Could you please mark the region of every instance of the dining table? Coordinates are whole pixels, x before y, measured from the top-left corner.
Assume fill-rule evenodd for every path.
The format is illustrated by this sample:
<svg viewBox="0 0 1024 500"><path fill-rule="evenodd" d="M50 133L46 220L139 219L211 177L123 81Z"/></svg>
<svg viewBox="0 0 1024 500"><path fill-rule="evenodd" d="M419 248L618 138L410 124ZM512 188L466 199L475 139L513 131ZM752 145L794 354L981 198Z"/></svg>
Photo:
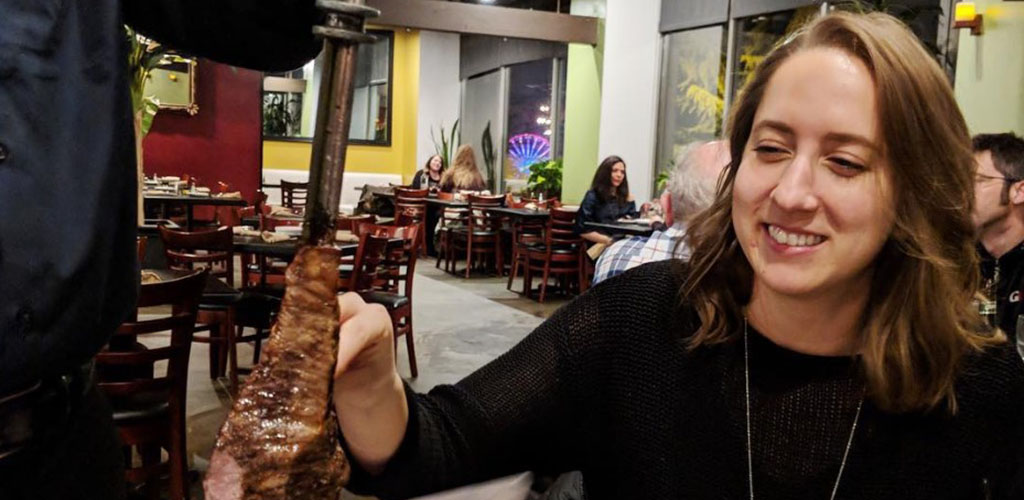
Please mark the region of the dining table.
<svg viewBox="0 0 1024 500"><path fill-rule="evenodd" d="M541 222L545 221L549 218L550 212L545 209L513 208L514 207L489 207L485 209L489 212L500 214L516 220L521 220L525 222Z"/></svg>
<svg viewBox="0 0 1024 500"><path fill-rule="evenodd" d="M160 219L166 219L166 206L171 205L181 205L185 206L186 220L185 229L192 232L194 223L193 210L194 206L237 206L244 207L247 203L244 199L240 198L211 196L207 195L188 195L174 194L162 192L143 191L143 200L146 205L156 205L160 207L157 212Z"/></svg>
<svg viewBox="0 0 1024 500"><path fill-rule="evenodd" d="M585 222L584 227L588 229L595 230L614 236L650 236L654 230L649 223L644 223L625 221L618 221L605 223L599 222Z"/></svg>

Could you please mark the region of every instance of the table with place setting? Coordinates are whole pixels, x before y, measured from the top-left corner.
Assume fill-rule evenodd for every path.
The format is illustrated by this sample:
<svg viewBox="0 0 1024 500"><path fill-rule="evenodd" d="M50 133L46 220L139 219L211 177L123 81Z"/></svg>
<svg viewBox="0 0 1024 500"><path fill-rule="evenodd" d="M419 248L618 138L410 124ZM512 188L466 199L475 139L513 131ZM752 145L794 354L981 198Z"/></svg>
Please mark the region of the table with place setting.
<svg viewBox="0 0 1024 500"><path fill-rule="evenodd" d="M143 201L147 206L158 206L157 214L159 219L166 219L166 206L171 205L181 205L185 207L186 219L185 230L193 231L193 207L197 205L208 206L247 206L246 202L239 193L227 193L211 194L210 188L191 186L186 182L177 177L169 176L144 180Z"/></svg>

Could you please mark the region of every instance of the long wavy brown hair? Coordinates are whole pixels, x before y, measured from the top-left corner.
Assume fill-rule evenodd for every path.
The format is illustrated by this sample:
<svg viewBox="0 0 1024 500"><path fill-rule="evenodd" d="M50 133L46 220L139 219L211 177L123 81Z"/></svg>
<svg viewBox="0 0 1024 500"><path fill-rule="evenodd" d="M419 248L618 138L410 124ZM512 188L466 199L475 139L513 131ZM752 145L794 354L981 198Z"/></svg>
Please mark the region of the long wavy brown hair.
<svg viewBox="0 0 1024 500"><path fill-rule="evenodd" d="M692 252L690 272L680 292L683 302L693 305L702 323L690 341L690 348L729 341L741 335L745 307L751 298L753 271L739 244L732 223L731 203L735 178L766 86L781 64L799 51L819 47L840 49L864 62L874 78L883 150L890 166L895 208L895 227L876 259L869 301L861 320L859 363L870 399L882 410L899 413L945 406L952 412L956 411L954 384L965 355L1006 339L986 326L973 302L980 282L972 219L974 166L969 133L945 75L908 28L890 15L833 13L811 22L767 55L742 93L727 123L732 160L720 179L714 204L694 218L687 233Z"/></svg>
<svg viewBox="0 0 1024 500"><path fill-rule="evenodd" d="M440 189L445 191L460 190L467 190L478 191L486 189L486 184L480 172L475 159L475 154L471 146L463 144L459 147L450 168L445 171L440 181Z"/></svg>

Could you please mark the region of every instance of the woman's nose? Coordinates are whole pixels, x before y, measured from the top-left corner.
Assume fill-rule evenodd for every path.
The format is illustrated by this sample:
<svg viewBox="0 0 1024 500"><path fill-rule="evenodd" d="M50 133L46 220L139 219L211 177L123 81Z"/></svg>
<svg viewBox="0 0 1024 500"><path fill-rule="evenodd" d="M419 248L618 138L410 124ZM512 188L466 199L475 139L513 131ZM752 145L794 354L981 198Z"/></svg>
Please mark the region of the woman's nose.
<svg viewBox="0 0 1024 500"><path fill-rule="evenodd" d="M804 156L797 155L782 171L776 185L771 194L772 201L781 208L792 211L812 211L818 208L819 201L814 189L814 181L813 160Z"/></svg>

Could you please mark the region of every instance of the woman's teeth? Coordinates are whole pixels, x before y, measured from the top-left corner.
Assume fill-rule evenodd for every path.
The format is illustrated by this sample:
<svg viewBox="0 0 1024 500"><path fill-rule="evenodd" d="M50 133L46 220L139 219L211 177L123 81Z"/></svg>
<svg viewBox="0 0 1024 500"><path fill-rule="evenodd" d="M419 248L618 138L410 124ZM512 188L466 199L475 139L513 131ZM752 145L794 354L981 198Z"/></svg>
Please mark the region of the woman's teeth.
<svg viewBox="0 0 1024 500"><path fill-rule="evenodd" d="M768 234L778 243L790 246L797 246L801 247L808 246L813 246L822 242L825 238L819 235L801 234L789 233L774 225L768 225Z"/></svg>

